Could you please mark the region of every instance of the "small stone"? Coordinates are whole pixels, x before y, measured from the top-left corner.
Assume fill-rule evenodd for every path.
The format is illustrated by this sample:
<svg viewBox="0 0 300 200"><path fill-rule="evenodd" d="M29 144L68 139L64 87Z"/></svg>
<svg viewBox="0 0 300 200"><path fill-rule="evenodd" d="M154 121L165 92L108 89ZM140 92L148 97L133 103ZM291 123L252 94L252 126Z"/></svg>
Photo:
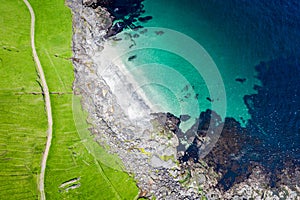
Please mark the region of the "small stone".
<svg viewBox="0 0 300 200"><path fill-rule="evenodd" d="M206 178L204 174L200 174L199 176L198 174L198 184L200 184L200 185L206 182Z"/></svg>
<svg viewBox="0 0 300 200"><path fill-rule="evenodd" d="M96 3L94 1L96 0L83 0L82 3L82 4L86 6L90 6L94 3Z"/></svg>

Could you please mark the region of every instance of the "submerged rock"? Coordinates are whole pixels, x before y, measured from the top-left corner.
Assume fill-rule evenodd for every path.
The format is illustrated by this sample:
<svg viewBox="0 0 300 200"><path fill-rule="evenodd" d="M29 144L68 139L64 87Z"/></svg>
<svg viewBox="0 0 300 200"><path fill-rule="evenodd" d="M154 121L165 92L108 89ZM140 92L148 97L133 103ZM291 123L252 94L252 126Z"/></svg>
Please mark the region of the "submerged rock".
<svg viewBox="0 0 300 200"><path fill-rule="evenodd" d="M182 122L188 121L191 117L188 115L180 115L180 117L179 117L181 121L184 121Z"/></svg>
<svg viewBox="0 0 300 200"><path fill-rule="evenodd" d="M146 22L152 19L152 16L147 16L145 17L140 17L137 19L141 22Z"/></svg>
<svg viewBox="0 0 300 200"><path fill-rule="evenodd" d="M246 78L236 78L235 81L242 83L244 83L246 80Z"/></svg>

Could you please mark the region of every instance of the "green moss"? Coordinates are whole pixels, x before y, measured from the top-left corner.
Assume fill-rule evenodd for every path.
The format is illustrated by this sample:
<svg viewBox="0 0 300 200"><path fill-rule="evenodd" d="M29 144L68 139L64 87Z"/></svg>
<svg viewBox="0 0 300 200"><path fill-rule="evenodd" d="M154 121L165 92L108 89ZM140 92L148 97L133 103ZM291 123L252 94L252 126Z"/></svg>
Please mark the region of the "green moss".
<svg viewBox="0 0 300 200"><path fill-rule="evenodd" d="M186 172L186 176L182 179L178 181L182 184L186 183L190 180L191 176L191 173L192 172L188 171Z"/></svg>
<svg viewBox="0 0 300 200"><path fill-rule="evenodd" d="M143 148L138 148L139 151L144 154L148 156L149 156L153 155L149 152L145 151L145 149Z"/></svg>
<svg viewBox="0 0 300 200"><path fill-rule="evenodd" d="M164 156L160 156L160 159L164 161L172 160L174 163L176 160L174 157L174 155L166 156L168 155L162 155Z"/></svg>
<svg viewBox="0 0 300 200"><path fill-rule="evenodd" d="M207 200L207 197L205 196L201 196L201 200Z"/></svg>

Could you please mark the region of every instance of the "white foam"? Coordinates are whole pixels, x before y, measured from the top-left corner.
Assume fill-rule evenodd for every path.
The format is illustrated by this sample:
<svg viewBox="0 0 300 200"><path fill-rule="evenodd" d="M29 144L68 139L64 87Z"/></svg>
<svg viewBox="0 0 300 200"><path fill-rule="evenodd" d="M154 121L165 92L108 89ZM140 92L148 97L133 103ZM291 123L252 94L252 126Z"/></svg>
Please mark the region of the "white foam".
<svg viewBox="0 0 300 200"><path fill-rule="evenodd" d="M127 69L120 57L122 53L121 43L117 46L112 45L110 42L106 42L103 51L96 53L93 57L93 59L98 66L97 72L106 82L110 88L113 93L116 97L118 103L124 112L134 124L143 124L148 123L150 118L150 114L154 112L153 109L154 107L149 100L143 91L138 89L138 84Z"/></svg>

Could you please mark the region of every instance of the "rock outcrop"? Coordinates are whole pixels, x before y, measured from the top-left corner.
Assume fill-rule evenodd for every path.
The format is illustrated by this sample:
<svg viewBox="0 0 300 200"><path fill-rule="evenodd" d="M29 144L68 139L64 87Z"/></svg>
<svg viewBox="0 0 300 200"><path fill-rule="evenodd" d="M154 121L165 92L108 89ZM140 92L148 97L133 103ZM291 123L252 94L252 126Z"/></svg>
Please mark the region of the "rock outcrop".
<svg viewBox="0 0 300 200"><path fill-rule="evenodd" d="M92 6L94 4L98 4L96 3L100 0L82 0L83 5L88 6Z"/></svg>

